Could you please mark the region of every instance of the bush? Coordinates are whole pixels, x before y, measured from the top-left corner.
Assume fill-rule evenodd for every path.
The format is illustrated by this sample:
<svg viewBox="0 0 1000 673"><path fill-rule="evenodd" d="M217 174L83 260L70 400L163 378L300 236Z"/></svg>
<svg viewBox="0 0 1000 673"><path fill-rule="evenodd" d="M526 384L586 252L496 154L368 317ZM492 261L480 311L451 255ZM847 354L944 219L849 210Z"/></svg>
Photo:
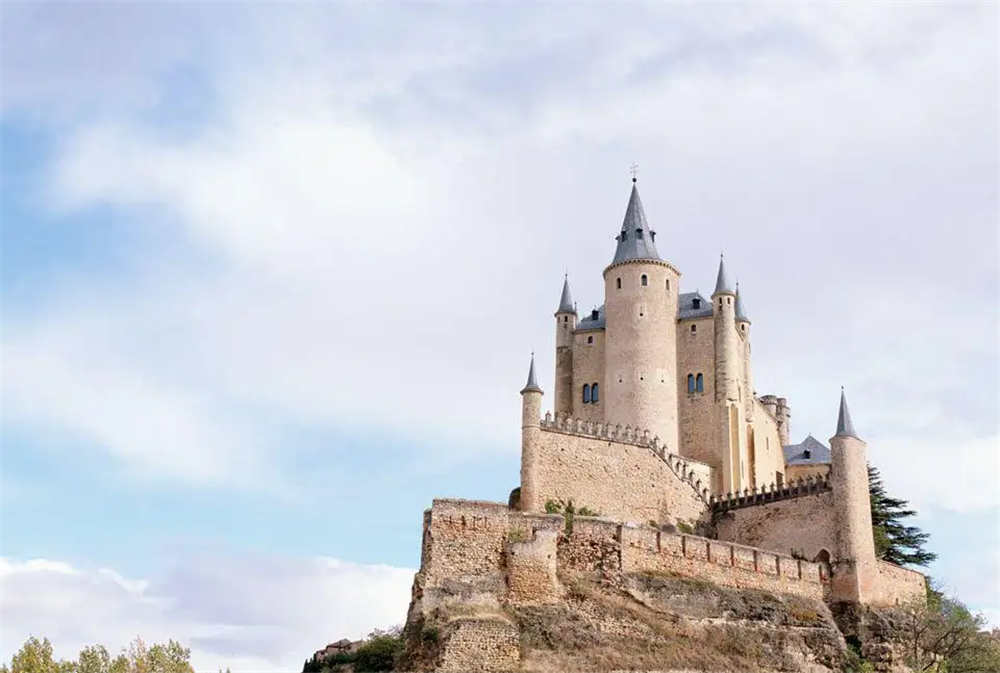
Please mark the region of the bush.
<svg viewBox="0 0 1000 673"><path fill-rule="evenodd" d="M394 660L402 648L403 643L400 637L395 635L381 635L373 638L360 647L354 654L354 670L360 673L367 673L381 671L393 671Z"/></svg>

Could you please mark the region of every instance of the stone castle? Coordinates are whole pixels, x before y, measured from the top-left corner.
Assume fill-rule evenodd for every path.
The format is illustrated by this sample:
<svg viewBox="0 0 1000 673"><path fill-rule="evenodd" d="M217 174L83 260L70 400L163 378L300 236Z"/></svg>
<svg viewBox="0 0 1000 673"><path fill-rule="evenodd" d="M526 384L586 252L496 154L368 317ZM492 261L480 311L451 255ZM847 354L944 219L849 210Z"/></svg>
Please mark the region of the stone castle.
<svg viewBox="0 0 1000 673"><path fill-rule="evenodd" d="M496 671L518 667L517 628L502 616L504 605L556 602L566 592L559 579L565 572L666 572L728 587L749 588L856 606L889 606L925 597L924 575L880 560L875 555L869 500L866 445L855 430L842 390L836 429L828 447L810 436L799 444L789 444L790 409L786 398L755 393L752 375L749 319L738 287L732 286L721 258L714 291L708 299L695 292L681 292L679 270L660 256L634 181L612 261L604 270L605 304L580 317L566 278L555 314L556 359L553 411L544 413L533 357L522 396L521 484L507 504L437 499L425 514L421 567L416 577L407 628L457 606L478 606L479 617L451 619L447 641L431 667L449 671L482 667L487 658ZM576 517L566 526L567 508L598 515Z"/></svg>

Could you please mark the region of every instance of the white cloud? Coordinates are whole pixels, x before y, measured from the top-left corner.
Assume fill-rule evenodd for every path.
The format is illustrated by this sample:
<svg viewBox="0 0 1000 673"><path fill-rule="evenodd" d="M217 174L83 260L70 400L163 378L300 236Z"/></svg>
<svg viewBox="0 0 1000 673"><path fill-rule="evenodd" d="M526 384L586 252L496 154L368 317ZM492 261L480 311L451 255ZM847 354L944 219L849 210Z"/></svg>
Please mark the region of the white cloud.
<svg viewBox="0 0 1000 673"><path fill-rule="evenodd" d="M62 562L39 559L24 561L0 558L0 658L7 661L30 634L51 639L57 657L74 658L83 646L101 642L114 653L138 635L148 642L173 638L192 648L192 662L197 670L212 671L228 667L235 671L293 671L318 648L341 637L360 638L375 628L383 628L404 622L413 570L379 565L360 565L329 558L293 558L186 554L176 557L164 575L148 579L126 579L113 570L76 568Z"/></svg>

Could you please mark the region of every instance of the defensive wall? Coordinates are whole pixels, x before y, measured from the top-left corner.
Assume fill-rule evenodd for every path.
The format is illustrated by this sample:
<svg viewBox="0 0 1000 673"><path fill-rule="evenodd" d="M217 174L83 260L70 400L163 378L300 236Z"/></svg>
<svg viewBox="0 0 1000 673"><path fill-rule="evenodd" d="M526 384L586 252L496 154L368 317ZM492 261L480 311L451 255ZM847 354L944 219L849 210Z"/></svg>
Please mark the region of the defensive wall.
<svg viewBox="0 0 1000 673"><path fill-rule="evenodd" d="M543 512L548 501L572 501L577 508L586 507L606 517L625 521L694 524L707 513L712 475L711 466L669 453L665 445L648 431L576 418L556 416L547 413L531 446L523 447L522 468L525 478L531 481L533 488L522 488L522 509L531 512Z"/></svg>

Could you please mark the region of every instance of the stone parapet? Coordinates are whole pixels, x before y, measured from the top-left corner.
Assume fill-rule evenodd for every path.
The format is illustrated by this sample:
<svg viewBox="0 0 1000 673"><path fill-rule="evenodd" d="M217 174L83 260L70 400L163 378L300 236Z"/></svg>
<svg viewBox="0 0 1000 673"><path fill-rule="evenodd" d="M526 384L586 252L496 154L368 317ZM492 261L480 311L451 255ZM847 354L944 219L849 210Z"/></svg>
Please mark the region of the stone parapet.
<svg viewBox="0 0 1000 673"><path fill-rule="evenodd" d="M811 475L780 485L772 484L751 489L745 489L741 492L714 495L709 498L709 503L714 513L721 513L730 510L766 504L832 490L829 475L815 477Z"/></svg>

